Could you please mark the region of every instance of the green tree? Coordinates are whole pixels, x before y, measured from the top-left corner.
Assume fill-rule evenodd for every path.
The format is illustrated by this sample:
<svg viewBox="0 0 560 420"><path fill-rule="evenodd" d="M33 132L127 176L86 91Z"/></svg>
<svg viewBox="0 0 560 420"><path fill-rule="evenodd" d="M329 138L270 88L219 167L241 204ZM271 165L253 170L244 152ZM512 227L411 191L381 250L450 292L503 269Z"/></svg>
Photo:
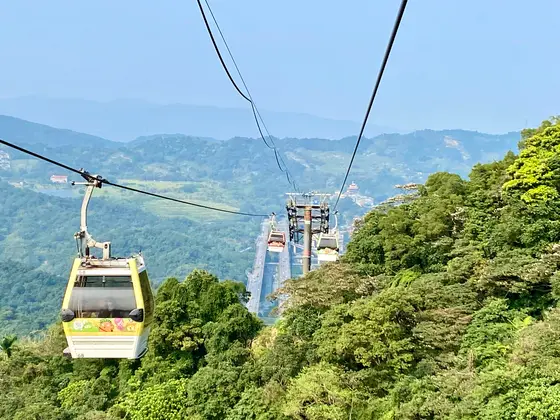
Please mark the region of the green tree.
<svg viewBox="0 0 560 420"><path fill-rule="evenodd" d="M15 342L16 342L17 338L14 334L9 336L4 336L0 342L0 350L1 350L5 353L7 357L11 357L12 353L12 349Z"/></svg>
<svg viewBox="0 0 560 420"><path fill-rule="evenodd" d="M351 418L354 405L359 405L359 400L355 402L355 396L352 391L345 386L343 370L335 366L324 363L304 368L304 369L292 382L288 388L285 399L284 408L284 414L294 419L325 420L336 420L344 418Z"/></svg>
<svg viewBox="0 0 560 420"><path fill-rule="evenodd" d="M538 130L531 132L531 136L524 139L524 146L517 160L509 167L508 171L512 179L502 186L505 193L520 195L521 200L529 204L538 204L551 205L555 203L559 197L560 165L560 120L555 118L554 122L546 121Z"/></svg>
<svg viewBox="0 0 560 420"><path fill-rule="evenodd" d="M124 411L130 420L182 420L186 418L186 407L185 403L187 395L187 381L183 379L166 381L160 384L147 387L129 394L125 397L124 401L118 404L118 408Z"/></svg>

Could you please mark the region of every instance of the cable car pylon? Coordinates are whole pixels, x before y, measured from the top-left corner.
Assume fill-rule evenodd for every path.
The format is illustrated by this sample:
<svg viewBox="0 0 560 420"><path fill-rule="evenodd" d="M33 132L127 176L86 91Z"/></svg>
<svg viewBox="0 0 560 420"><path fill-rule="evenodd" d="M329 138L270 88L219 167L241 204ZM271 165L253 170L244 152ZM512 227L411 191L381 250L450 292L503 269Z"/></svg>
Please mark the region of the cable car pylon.
<svg viewBox="0 0 560 420"><path fill-rule="evenodd" d="M331 194L322 194L314 192L308 193L287 193L288 197L286 208L288 216L290 241L294 243L299 243L303 234L303 275L307 274L311 269L312 239L313 234L328 233L330 213L329 206L327 200Z"/></svg>

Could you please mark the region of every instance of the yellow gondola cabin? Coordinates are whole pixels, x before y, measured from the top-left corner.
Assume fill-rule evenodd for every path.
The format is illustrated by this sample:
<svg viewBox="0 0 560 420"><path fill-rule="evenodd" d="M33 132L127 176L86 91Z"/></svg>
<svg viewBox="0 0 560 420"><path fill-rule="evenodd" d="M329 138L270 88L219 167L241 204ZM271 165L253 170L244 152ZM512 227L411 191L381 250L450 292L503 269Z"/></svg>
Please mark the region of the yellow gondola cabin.
<svg viewBox="0 0 560 420"><path fill-rule="evenodd" d="M81 210L81 222L80 231L74 235L78 245L79 257L74 260L65 294L62 303L61 316L68 345L63 354L75 358L118 358L137 359L146 353L150 327L153 321L154 300L143 256L139 254L128 258L111 258L111 242L96 242L87 230L87 208L94 188L101 188L103 178L91 175L84 171L82 175L87 182L79 184L87 186ZM101 259L89 254L92 248L102 249L103 255Z"/></svg>
<svg viewBox="0 0 560 420"><path fill-rule="evenodd" d="M153 319L154 302L145 265L141 255L129 259L91 260L84 262L79 258L75 259L62 306L62 317L64 329L68 344L68 351L73 358L126 358L133 359L141 357L147 350L147 343L150 329Z"/></svg>

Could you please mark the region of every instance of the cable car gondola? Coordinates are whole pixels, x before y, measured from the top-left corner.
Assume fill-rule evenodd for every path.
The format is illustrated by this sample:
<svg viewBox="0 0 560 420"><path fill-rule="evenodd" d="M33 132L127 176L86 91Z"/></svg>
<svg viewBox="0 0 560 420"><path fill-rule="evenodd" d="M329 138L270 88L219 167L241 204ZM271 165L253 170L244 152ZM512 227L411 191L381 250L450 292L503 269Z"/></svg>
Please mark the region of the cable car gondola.
<svg viewBox="0 0 560 420"><path fill-rule="evenodd" d="M317 255L319 262L333 261L337 261L339 257L339 250L338 231L333 234L327 234L321 233L318 240L317 245Z"/></svg>
<svg viewBox="0 0 560 420"><path fill-rule="evenodd" d="M268 251L273 252L281 253L284 249L286 240L285 239L285 233L277 231L271 231L269 235L268 244Z"/></svg>
<svg viewBox="0 0 560 420"><path fill-rule="evenodd" d="M61 317L68 346L64 351L65 355L74 358L119 358L136 359L141 357L146 353L149 333L153 318L154 300L143 256L139 254L128 258L113 258L110 254L110 242L97 243L87 231L87 207L94 188L101 187L101 178L85 174L87 188L82 206L81 219L81 230L75 236L78 242L79 256L74 261L62 305ZM103 249L103 258L98 258L90 255L91 247Z"/></svg>
<svg viewBox="0 0 560 420"><path fill-rule="evenodd" d="M318 260L320 262L331 262L339 260L339 242L338 221L337 212L335 212L335 226L330 233L320 233L317 243L316 247Z"/></svg>
<svg viewBox="0 0 560 420"><path fill-rule="evenodd" d="M268 251L271 252L281 253L284 249L286 242L286 238L285 233L276 229L275 215L276 214L272 213L271 220L271 228L268 239Z"/></svg>

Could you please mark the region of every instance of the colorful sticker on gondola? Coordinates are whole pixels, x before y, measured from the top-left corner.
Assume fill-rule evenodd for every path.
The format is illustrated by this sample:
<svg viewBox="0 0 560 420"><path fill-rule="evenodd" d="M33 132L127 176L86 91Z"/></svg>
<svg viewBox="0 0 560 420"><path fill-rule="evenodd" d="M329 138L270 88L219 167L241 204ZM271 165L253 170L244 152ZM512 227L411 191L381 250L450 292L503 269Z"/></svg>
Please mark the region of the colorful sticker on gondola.
<svg viewBox="0 0 560 420"><path fill-rule="evenodd" d="M82 318L76 319L71 323L71 331L83 333L105 333L109 334L130 333L136 332L137 327L139 324L128 318Z"/></svg>

